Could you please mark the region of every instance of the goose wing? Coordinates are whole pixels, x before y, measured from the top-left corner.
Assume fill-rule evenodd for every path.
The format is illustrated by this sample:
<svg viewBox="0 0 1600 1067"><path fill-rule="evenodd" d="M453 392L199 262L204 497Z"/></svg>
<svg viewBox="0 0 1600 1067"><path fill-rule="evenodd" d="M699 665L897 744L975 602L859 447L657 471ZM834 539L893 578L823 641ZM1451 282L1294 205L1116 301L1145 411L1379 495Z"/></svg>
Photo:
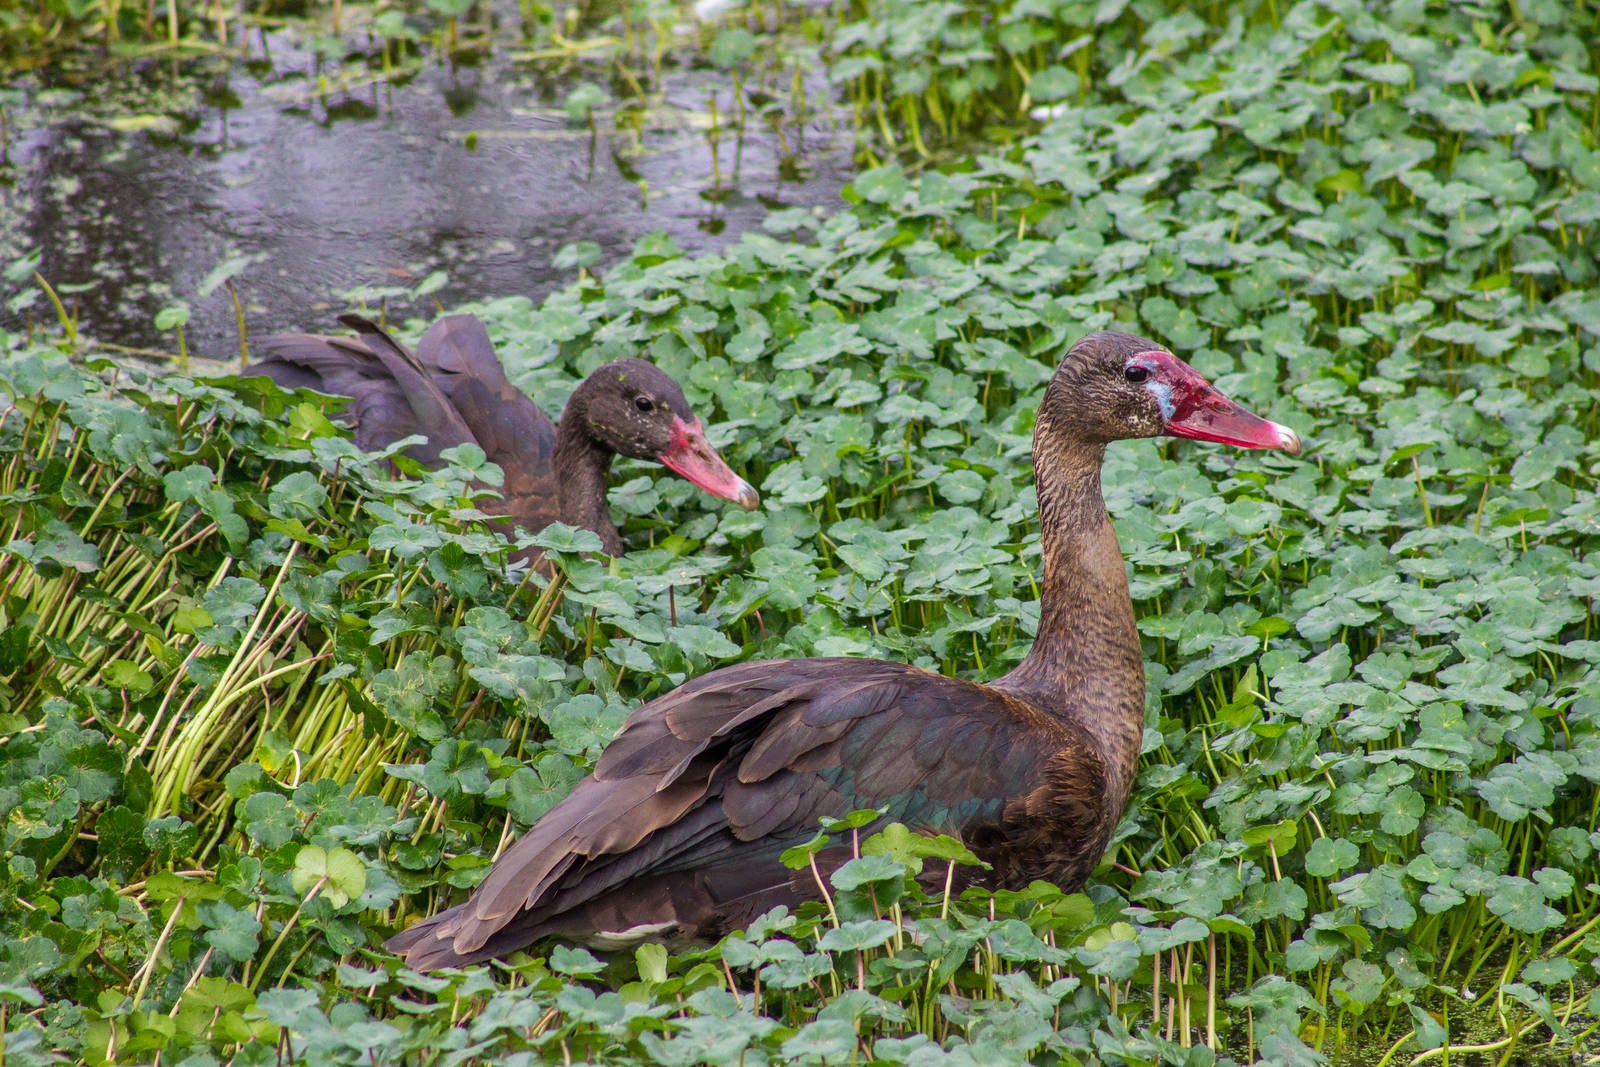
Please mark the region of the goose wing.
<svg viewBox="0 0 1600 1067"><path fill-rule="evenodd" d="M253 343L254 360L244 373L266 375L286 389L304 388L352 399L342 421L353 427L356 444L366 450L379 450L407 436L427 436L428 444L412 448L413 457L426 464L438 464L440 450L474 440L471 431L413 355L376 324L358 315L345 315L339 320L361 334L356 338L294 333L263 336Z"/></svg>
<svg viewBox="0 0 1600 1067"><path fill-rule="evenodd" d="M417 359L451 403L488 458L501 467L505 479L500 488L504 511L513 523L534 533L559 516L558 479L554 464L556 427L531 399L509 381L482 321L469 314L454 314L437 319L418 344Z"/></svg>
<svg viewBox="0 0 1600 1067"><path fill-rule="evenodd" d="M994 689L893 663L854 658L745 663L710 673L636 710L589 777L503 854L468 902L414 925L387 943L417 968L451 966L503 955L548 934L680 929L707 935L741 924L771 907L817 895L809 872L800 880L778 862L780 852L813 836L819 818L872 807L923 832L957 834L996 867L996 881L1010 882L1034 860L1062 819L1092 833L1092 799L1104 794L1103 773L1079 738L1025 704ZM1061 797L1084 796L1077 813Z"/></svg>

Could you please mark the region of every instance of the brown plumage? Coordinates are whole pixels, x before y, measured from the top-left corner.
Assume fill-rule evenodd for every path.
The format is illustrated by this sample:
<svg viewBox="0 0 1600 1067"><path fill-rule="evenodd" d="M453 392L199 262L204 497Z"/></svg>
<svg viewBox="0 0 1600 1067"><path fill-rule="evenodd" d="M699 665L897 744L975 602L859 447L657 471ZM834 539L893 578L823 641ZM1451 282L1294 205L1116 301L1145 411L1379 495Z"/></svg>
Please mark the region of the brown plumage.
<svg viewBox="0 0 1600 1067"><path fill-rule="evenodd" d="M441 450L469 442L477 444L504 472L501 509L513 526L536 532L555 520L597 532L607 555L620 555L624 546L607 508L604 483L614 454L661 462L712 495L754 508L757 492L734 474L707 441L677 382L647 361L625 358L599 367L571 394L558 429L537 406L508 380L482 322L468 314L442 317L429 328L412 354L379 326L360 316L346 315L339 320L361 334L356 338L301 334L268 335L253 343L256 359L243 373L268 375L285 388L306 388L352 398L346 417L359 447L375 451L413 434L428 438L407 452L425 465L438 466Z"/></svg>
<svg viewBox="0 0 1600 1067"><path fill-rule="evenodd" d="M982 878L996 887L1018 887L1042 878L1075 890L1095 867L1131 790L1143 728L1144 672L1122 557L1100 493L1104 446L1116 439L1167 434L1294 452L1300 446L1292 431L1244 412L1156 343L1123 334L1100 332L1075 344L1050 382L1037 420L1034 453L1045 574L1037 640L1019 667L989 686L948 678L897 663L856 659L753 662L713 671L635 710L588 778L505 852L467 902L414 925L387 943L417 969L459 965L508 953L547 935L637 930L716 936L769 909L816 895L810 874L797 879L777 861L780 851L813 836L819 818L877 806L918 831L956 835L993 867Z"/></svg>

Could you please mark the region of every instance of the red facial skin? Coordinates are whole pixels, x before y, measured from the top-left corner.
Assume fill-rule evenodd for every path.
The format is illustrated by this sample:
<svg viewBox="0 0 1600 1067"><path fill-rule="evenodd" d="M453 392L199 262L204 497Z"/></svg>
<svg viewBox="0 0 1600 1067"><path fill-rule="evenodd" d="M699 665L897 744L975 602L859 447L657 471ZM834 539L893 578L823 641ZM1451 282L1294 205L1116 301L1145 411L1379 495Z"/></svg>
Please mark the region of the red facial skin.
<svg viewBox="0 0 1600 1067"><path fill-rule="evenodd" d="M736 503L748 510L754 509L760 500L756 490L732 471L721 457L707 442L699 419L689 423L675 416L673 420L670 445L657 457L661 463L710 495Z"/></svg>
<svg viewBox="0 0 1600 1067"><path fill-rule="evenodd" d="M1142 367L1149 375L1143 384L1156 398L1165 416L1163 434L1248 448L1281 450L1296 455L1302 450L1299 437L1292 429L1251 414L1224 395L1190 366L1166 352L1152 351L1139 354L1128 361L1127 368Z"/></svg>

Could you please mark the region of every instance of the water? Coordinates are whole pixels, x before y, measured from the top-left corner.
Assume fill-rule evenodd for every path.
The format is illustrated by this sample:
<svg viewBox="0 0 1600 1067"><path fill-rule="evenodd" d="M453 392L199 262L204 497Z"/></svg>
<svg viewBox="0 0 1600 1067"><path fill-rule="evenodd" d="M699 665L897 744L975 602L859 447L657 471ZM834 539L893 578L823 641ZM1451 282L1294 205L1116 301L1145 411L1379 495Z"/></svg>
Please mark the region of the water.
<svg viewBox="0 0 1600 1067"><path fill-rule="evenodd" d="M225 287L199 297L206 275L236 256L249 261L234 277L251 334L281 329L338 329L333 318L349 304L338 295L360 286L413 287L434 270L447 272L444 288L422 299L391 298L390 310L427 316L438 302L521 293L537 299L573 278L576 268L551 263L569 241L594 241L603 267L651 231L665 230L687 253L724 247L775 207L831 208L849 172L848 134L818 115L792 116L780 134L749 110L743 129L722 128L714 168L707 101L713 95L724 127L737 104L732 83L717 70L668 72L647 110L598 113L593 129L568 117L561 104L581 75L552 78L499 47L472 66L431 60L405 79L387 80L366 61L327 63L315 38L254 33L251 62L213 57L176 63L169 59L29 77L2 91L10 133L0 174L0 265L37 252L39 270L77 311L84 334L123 346L175 351L176 335L156 329L157 312L178 300L191 306L186 338L194 355L230 359L239 351L235 309ZM55 315L20 268L5 282L3 324L53 321Z"/></svg>

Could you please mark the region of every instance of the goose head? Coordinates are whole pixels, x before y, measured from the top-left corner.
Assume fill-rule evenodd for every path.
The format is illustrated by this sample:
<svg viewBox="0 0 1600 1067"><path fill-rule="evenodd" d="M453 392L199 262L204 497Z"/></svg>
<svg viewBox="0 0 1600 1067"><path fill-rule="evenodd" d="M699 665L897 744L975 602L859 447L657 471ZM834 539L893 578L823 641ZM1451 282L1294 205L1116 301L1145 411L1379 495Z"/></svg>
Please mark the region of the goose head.
<svg viewBox="0 0 1600 1067"><path fill-rule="evenodd" d="M700 419L694 415L677 381L647 361L630 358L607 363L594 371L575 391L568 410L581 420L583 430L597 445L620 455L661 463L712 496L731 501L747 509L755 508L760 498L755 488L734 473L707 440Z"/></svg>
<svg viewBox="0 0 1600 1067"><path fill-rule="evenodd" d="M1298 455L1302 442L1292 429L1253 414L1236 404L1187 364L1155 342L1130 334L1105 331L1086 336L1071 348L1049 384L1041 410L1041 432L1099 447L1120 439L1172 436L1255 449L1272 449Z"/></svg>

